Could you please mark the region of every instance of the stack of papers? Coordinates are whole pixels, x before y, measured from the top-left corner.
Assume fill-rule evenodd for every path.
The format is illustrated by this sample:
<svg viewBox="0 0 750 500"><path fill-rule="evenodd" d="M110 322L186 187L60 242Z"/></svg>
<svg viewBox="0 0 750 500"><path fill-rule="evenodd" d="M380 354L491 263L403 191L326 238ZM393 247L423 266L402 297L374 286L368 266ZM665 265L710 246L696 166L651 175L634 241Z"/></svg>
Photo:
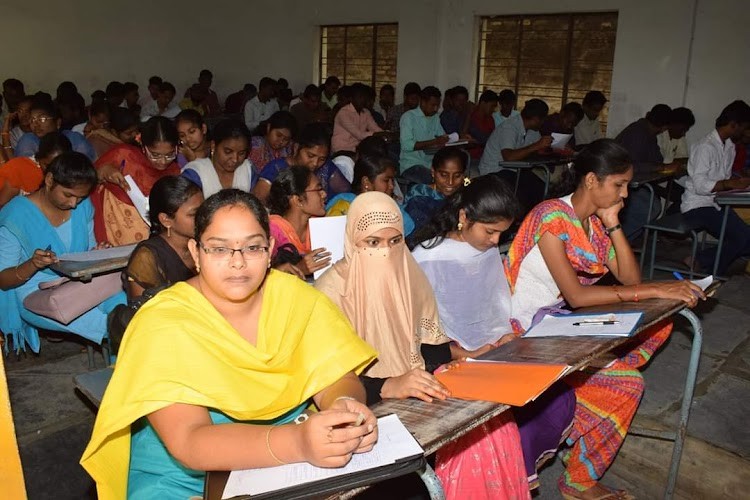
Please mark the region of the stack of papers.
<svg viewBox="0 0 750 500"><path fill-rule="evenodd" d="M324 217L311 217L309 221L311 249L324 248L331 253L331 264L324 268L314 272L314 279L317 279L331 265L344 257L344 245L346 225L346 216L329 216Z"/></svg>
<svg viewBox="0 0 750 500"><path fill-rule="evenodd" d="M411 434L401 422L397 415L393 414L378 419L378 441L370 452L353 455L351 460L346 466L339 468L320 468L307 463L288 464L274 467L231 471L221 499L226 499L246 495L258 495L296 486L369 470L423 455L424 451Z"/></svg>

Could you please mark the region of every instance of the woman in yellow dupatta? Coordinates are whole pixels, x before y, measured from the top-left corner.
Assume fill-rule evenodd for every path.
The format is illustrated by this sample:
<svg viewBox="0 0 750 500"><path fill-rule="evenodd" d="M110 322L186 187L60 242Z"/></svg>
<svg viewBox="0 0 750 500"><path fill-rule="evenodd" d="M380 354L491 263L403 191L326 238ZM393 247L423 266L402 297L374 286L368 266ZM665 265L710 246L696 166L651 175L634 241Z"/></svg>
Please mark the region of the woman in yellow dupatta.
<svg viewBox="0 0 750 500"><path fill-rule="evenodd" d="M324 296L295 277L269 269L272 246L266 212L255 197L239 190L224 190L210 197L198 210L195 220L195 238L189 244L199 275L162 292L142 307L127 329L113 376L104 396L91 440L80 462L97 482L99 498L185 498L202 494L204 471L268 467L290 462L308 462L319 466L336 467L345 465L354 453L370 450L377 438L376 418L364 404L366 394L357 376L374 358L375 352L358 337L343 314ZM312 400L320 411L299 425L285 425L299 416ZM364 426L350 426L361 414L366 417Z"/></svg>

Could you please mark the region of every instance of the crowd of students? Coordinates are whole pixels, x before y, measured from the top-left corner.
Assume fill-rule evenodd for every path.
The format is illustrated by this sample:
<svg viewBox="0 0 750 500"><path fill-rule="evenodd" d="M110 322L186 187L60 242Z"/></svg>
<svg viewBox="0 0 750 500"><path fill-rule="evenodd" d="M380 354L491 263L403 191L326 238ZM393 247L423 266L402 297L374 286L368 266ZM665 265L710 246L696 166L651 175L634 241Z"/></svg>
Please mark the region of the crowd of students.
<svg viewBox="0 0 750 500"><path fill-rule="evenodd" d="M635 194L627 186L642 164L684 162L684 135L695 121L689 110L659 105L613 140L604 138L598 117L607 101L598 90L550 115L546 102L531 98L518 113L514 92L485 90L474 105L463 86L445 91L408 83L400 105L390 85L376 92L364 85L343 86L332 76L320 87L308 86L296 102L285 83L267 78L226 99L227 113L209 129L206 120L222 111L206 70L177 106L173 85L151 77L147 99L139 102L137 86L112 84L79 115L64 110L81 101L72 83L60 84L56 98L40 93L28 98L17 79L3 84L7 112L2 131L4 164L0 165L0 331L18 347L40 350L39 329L76 334L99 343L108 333L108 321L125 302L141 308L127 327L82 465L96 480L100 498L183 498L201 494L204 471L264 467L294 462L340 467L377 440L376 420L368 405L390 398L446 399L451 394L432 374L455 360L478 355L518 337L538 320L539 312L661 297L695 305L704 293L689 281L644 283L628 239ZM612 362L571 374L535 402L491 420L438 452L436 470L451 498L529 498L540 465L562 445L565 468L558 485L564 498L631 498L598 482L616 457L645 388L640 369L671 335L668 320L643 332L617 352ZM750 106L737 100L722 111L712 132L690 150L681 208L686 220L717 234L722 214L712 199L716 192L749 186L746 149L750 134ZM55 275L48 267L63 253L137 242L123 277L123 290L66 326L32 313L23 306L25 297ZM522 160L548 149L554 132L572 134L578 152L559 175L552 200L516 197L498 164L502 160ZM333 264L328 249L311 247L309 220L328 215L347 215L344 258ZM750 251L750 228L732 212L720 270ZM150 198L147 221L134 209L129 181ZM519 224L506 259L497 251L500 238ZM471 142L469 150L447 145L451 133ZM707 267L714 257L707 250L691 265ZM332 264L310 288L303 280ZM609 272L615 285L597 284ZM364 414L365 426L347 426ZM520 187L531 187L535 180L523 178ZM483 175L468 178L473 165Z"/></svg>

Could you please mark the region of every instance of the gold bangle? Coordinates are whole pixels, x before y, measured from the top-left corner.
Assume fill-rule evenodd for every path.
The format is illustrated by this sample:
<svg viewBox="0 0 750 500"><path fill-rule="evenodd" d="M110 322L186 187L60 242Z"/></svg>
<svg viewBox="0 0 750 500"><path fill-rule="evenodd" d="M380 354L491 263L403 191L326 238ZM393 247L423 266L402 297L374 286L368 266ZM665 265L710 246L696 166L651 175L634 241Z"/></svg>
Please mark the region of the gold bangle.
<svg viewBox="0 0 750 500"><path fill-rule="evenodd" d="M15 266L15 274L17 278L18 279L23 282L25 282L29 280L30 278L30 276L25 278L20 275L18 271L19 267L23 264L17 264L19 265Z"/></svg>
<svg viewBox="0 0 750 500"><path fill-rule="evenodd" d="M612 285L613 290L617 296L620 302L624 302L624 300L619 291L616 285Z"/></svg>
<svg viewBox="0 0 750 500"><path fill-rule="evenodd" d="M276 427L272 425L270 425L266 435L266 441L267 449L272 458L281 465L286 465L287 463L279 459L273 452L271 448L270 441L270 437L271 431Z"/></svg>

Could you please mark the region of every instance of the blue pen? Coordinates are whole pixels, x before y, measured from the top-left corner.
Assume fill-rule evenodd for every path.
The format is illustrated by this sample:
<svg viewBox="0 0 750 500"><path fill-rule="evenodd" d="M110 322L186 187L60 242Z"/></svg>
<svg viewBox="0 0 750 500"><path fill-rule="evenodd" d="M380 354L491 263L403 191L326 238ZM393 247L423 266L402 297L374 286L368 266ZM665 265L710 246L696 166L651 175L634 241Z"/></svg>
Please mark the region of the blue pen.
<svg viewBox="0 0 750 500"><path fill-rule="evenodd" d="M677 280L679 280L684 281L685 279L679 272L675 271L674 270L673 275ZM696 298L701 298L701 297L697 292L693 290L692 292L694 296L698 297Z"/></svg>
<svg viewBox="0 0 750 500"><path fill-rule="evenodd" d="M51 251L51 244L49 245L45 248L45 252L47 252Z"/></svg>

